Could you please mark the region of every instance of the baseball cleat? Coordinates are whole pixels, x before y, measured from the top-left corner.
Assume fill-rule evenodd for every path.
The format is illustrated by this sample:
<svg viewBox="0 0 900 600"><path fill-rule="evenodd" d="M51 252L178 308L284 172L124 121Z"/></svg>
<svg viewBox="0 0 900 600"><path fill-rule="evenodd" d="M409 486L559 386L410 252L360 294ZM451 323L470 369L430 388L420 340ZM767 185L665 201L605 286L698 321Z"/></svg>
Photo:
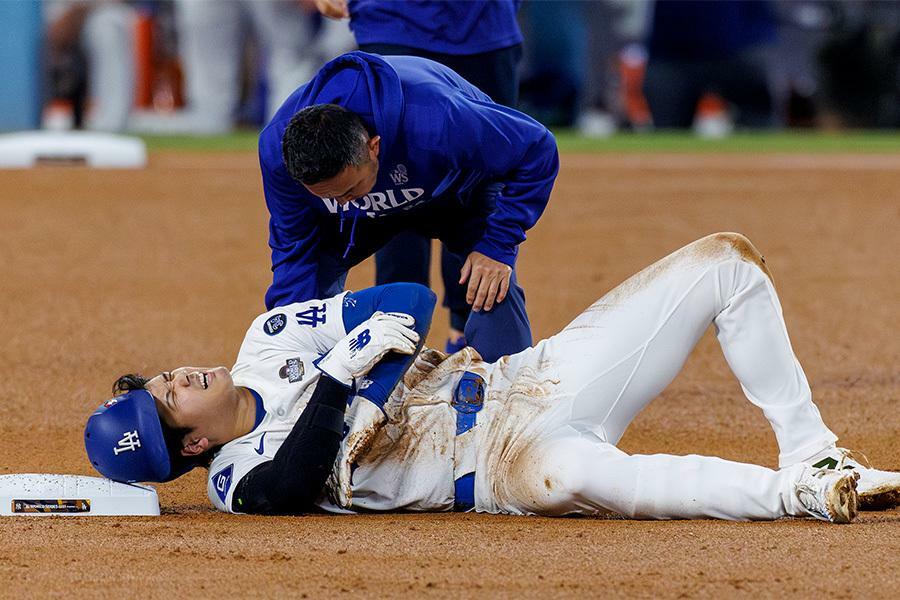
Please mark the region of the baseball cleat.
<svg viewBox="0 0 900 600"><path fill-rule="evenodd" d="M863 454L853 452L843 448L833 447L823 451L804 462L815 468L833 469L841 471L852 470L859 475L857 487L859 498L860 510L882 510L900 506L900 473L880 470L872 468L868 460Z"/></svg>
<svg viewBox="0 0 900 600"><path fill-rule="evenodd" d="M858 497L856 489L858 474L825 469L818 469L806 468L794 486L795 494L800 503L809 515L817 519L834 523L850 523L858 515Z"/></svg>

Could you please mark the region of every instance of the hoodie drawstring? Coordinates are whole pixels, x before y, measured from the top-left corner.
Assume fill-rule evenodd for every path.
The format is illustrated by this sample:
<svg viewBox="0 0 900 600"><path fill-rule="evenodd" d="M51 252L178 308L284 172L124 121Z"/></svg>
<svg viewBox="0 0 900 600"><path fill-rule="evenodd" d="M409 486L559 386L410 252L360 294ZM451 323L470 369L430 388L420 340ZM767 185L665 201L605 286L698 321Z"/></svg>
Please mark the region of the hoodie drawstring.
<svg viewBox="0 0 900 600"><path fill-rule="evenodd" d="M351 229L347 246L346 247L342 259L346 259L354 245L354 239L357 222L359 215L358 209L354 214L354 218L351 225ZM343 229L344 216L342 211L341 215L340 226L340 233Z"/></svg>

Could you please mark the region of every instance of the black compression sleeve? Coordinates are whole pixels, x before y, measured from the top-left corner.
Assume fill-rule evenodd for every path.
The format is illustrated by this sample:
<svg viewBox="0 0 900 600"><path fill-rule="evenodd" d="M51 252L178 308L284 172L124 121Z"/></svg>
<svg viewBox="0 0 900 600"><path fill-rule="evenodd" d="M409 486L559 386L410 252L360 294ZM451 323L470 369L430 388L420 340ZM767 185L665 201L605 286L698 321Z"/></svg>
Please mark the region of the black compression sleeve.
<svg viewBox="0 0 900 600"><path fill-rule="evenodd" d="M342 439L345 412L349 393L344 385L322 374L306 407L283 444L276 453L273 459L256 467L240 480L233 495L232 508L235 512L266 514L300 513L312 508L332 470Z"/></svg>

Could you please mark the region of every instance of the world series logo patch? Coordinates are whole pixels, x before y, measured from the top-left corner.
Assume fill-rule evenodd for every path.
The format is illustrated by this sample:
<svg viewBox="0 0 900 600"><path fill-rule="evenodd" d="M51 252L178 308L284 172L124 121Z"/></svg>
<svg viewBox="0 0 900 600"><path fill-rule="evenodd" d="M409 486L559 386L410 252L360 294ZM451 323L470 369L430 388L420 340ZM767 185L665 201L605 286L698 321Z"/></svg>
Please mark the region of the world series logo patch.
<svg viewBox="0 0 900 600"><path fill-rule="evenodd" d="M12 499L12 512L16 514L23 513L44 513L57 514L90 513L90 499Z"/></svg>
<svg viewBox="0 0 900 600"><path fill-rule="evenodd" d="M274 336L284 329L287 322L285 314L279 313L272 316L264 323L263 328L265 333L270 336Z"/></svg>
<svg viewBox="0 0 900 600"><path fill-rule="evenodd" d="M305 371L303 362L298 358L292 358L287 360L285 365L280 368L279 373L279 377L293 383L301 381L304 375Z"/></svg>
<svg viewBox="0 0 900 600"><path fill-rule="evenodd" d="M395 169L390 172L390 176L395 185L405 184L409 181L408 172L406 166L402 164L398 164Z"/></svg>

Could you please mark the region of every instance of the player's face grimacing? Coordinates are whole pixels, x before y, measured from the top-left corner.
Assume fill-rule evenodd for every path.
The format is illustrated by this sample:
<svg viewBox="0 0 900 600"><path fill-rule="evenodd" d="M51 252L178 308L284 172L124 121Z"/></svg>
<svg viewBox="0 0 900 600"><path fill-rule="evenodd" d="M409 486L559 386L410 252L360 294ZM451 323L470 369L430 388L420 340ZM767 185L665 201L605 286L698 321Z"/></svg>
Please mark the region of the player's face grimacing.
<svg viewBox="0 0 900 600"><path fill-rule="evenodd" d="M369 193L374 188L377 178L379 164L378 157L380 146L380 136L375 136L366 141L366 151L368 155L368 160L357 166L349 165L332 178L313 184L306 184L307 189L317 196L324 198L332 198L342 206Z"/></svg>
<svg viewBox="0 0 900 600"><path fill-rule="evenodd" d="M170 372L164 372L149 380L145 387L154 397L161 420L172 429L187 431L182 438L182 455L189 456L199 454L220 443L224 433L218 417L229 408L229 404L235 402L239 393L227 368L223 367L207 368L181 367Z"/></svg>

